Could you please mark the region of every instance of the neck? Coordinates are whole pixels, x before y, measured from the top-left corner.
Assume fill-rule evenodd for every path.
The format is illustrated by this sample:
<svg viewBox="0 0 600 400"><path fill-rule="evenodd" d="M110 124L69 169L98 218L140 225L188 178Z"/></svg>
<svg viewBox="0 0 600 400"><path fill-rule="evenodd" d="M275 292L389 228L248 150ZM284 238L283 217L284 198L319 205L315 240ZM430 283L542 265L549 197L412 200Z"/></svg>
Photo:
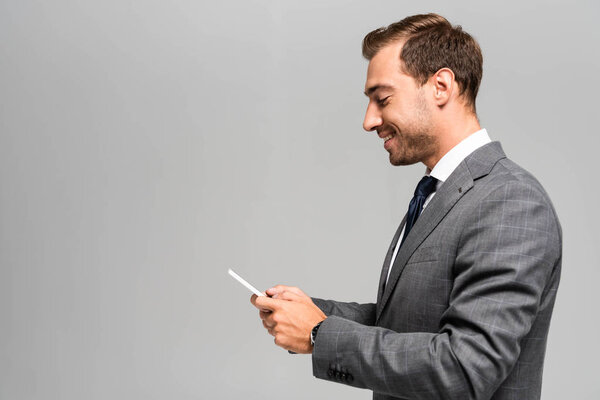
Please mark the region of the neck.
<svg viewBox="0 0 600 400"><path fill-rule="evenodd" d="M436 135L438 138L438 147L436 152L432 156L425 160L423 162L429 170L432 170L439 160L454 147L467 137L481 129L479 122L475 114L470 113L462 115L453 114L450 118L446 118L443 122L436 127Z"/></svg>

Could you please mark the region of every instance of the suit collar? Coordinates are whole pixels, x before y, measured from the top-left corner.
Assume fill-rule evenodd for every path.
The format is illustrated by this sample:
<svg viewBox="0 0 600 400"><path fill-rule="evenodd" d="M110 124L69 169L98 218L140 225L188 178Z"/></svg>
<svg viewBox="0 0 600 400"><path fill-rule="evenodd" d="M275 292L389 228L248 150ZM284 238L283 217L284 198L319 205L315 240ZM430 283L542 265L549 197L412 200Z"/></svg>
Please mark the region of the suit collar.
<svg viewBox="0 0 600 400"><path fill-rule="evenodd" d="M377 313L376 320L378 321L384 308L392 293L394 288L397 283L406 264L414 252L454 206L473 186L476 180L488 174L499 160L506 157L499 142L493 142L479 148L462 161L439 189L427 207L426 207L399 250L395 260L387 283L384 290L382 280L385 282L384 271L387 276L387 269L384 265L380 282L377 305ZM402 226L401 224L390 247L392 252ZM390 249L386 260L389 266L389 259Z"/></svg>
<svg viewBox="0 0 600 400"><path fill-rule="evenodd" d="M446 181L459 164L471 154L479 148L491 142L486 130L487 129L482 129L465 138L446 153L435 165L429 174L437 179L438 179L438 189L444 181Z"/></svg>
<svg viewBox="0 0 600 400"><path fill-rule="evenodd" d="M473 179L476 180L490 173L495 164L500 160L507 157L506 156L499 141L494 141L478 149L465 159L464 162L469 170Z"/></svg>

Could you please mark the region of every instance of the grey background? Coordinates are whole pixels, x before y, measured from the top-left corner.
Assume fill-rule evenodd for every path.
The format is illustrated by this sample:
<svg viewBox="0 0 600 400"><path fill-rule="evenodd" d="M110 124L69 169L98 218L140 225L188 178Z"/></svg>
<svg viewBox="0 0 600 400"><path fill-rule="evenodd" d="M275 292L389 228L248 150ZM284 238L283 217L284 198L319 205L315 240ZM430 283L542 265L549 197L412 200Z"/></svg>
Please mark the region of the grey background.
<svg viewBox="0 0 600 400"><path fill-rule="evenodd" d="M246 291L225 274L229 266L263 290L277 283L297 285L312 295L341 300L374 301L379 271L388 245L424 167L391 168L381 141L360 128L367 101L362 94L367 64L360 55L360 41L367 32L415 13L437 11L478 38L484 53L484 76L478 100L479 118L494 140L501 140L508 155L535 174L553 198L564 229L563 274L547 349L543 399L599 399L598 373L599 225L597 177L599 57L598 2L589 1L450 2L234 1L15 1L1 0L0 11L0 399L161 399L370 398L370 392L313 379L308 356L288 356L263 329Z"/></svg>

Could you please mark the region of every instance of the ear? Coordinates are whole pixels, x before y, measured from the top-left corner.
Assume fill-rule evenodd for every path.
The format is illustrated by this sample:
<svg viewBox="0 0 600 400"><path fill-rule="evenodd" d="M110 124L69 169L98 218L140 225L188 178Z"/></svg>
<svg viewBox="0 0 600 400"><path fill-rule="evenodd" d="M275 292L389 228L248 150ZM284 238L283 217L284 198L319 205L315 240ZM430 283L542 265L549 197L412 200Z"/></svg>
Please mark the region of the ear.
<svg viewBox="0 0 600 400"><path fill-rule="evenodd" d="M442 107L451 99L453 92L456 86L455 76L452 70L448 68L442 68L435 73L430 79L432 83L434 92L434 96L435 102L437 106Z"/></svg>

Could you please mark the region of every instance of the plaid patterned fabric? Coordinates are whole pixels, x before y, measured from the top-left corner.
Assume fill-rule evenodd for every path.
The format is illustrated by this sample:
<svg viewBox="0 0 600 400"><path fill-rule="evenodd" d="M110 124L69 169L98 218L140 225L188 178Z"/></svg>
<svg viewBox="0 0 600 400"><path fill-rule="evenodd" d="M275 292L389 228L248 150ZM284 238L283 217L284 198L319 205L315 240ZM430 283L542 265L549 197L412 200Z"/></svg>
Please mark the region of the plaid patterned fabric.
<svg viewBox="0 0 600 400"><path fill-rule="evenodd" d="M543 363L550 320L560 276L562 251L562 233L555 211L545 191L533 176L506 158L499 143L493 142L478 149L464 160L440 188L407 237L395 260L388 283L384 285L389 261L401 227L395 236L384 262L376 304L345 303L319 299L312 299L329 316L320 327L313 354L313 372L316 377L373 390L375 399L540 399Z"/></svg>

